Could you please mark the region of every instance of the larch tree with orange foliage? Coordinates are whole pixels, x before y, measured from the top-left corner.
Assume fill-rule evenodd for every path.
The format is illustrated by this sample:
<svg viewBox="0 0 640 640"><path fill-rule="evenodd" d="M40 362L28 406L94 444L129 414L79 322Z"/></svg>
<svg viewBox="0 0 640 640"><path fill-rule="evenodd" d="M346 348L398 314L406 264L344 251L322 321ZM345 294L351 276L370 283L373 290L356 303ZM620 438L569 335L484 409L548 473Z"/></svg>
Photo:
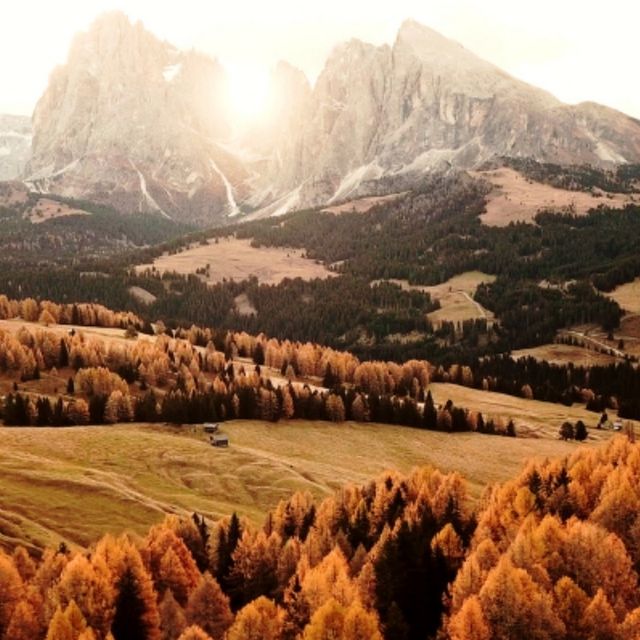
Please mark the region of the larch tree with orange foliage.
<svg viewBox="0 0 640 640"><path fill-rule="evenodd" d="M227 633L226 640L280 640L282 636L284 617L284 611L272 601L262 596L248 604L239 611L232 626Z"/></svg>
<svg viewBox="0 0 640 640"><path fill-rule="evenodd" d="M187 622L191 625L197 625L214 640L222 640L227 629L231 626L233 619L228 597L224 593L215 579L209 573L205 573L202 577L199 584L190 596L186 609Z"/></svg>
<svg viewBox="0 0 640 640"><path fill-rule="evenodd" d="M23 582L11 558L0 550L0 637L3 637L11 621L14 610L23 596Z"/></svg>

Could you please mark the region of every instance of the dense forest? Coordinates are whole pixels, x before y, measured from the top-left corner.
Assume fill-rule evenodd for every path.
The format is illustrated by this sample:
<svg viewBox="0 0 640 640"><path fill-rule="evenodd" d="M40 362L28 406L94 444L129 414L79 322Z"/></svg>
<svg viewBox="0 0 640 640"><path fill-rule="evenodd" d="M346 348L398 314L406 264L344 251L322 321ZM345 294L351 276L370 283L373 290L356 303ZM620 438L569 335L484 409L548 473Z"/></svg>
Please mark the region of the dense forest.
<svg viewBox="0 0 640 640"><path fill-rule="evenodd" d="M347 486L318 504L307 494L296 493L271 511L260 528L233 515L214 524L194 513L192 518L168 517L141 538L105 536L89 550L47 549L38 557L30 557L22 546L0 553L0 639L5 640L338 640L447 640L583 640L587 638L621 640L640 636L639 555L637 541L640 506L640 446L621 436L599 449L582 449L568 458L529 463L517 478L489 489L483 500L473 507L462 477L424 468L406 476L390 471L362 486Z"/></svg>

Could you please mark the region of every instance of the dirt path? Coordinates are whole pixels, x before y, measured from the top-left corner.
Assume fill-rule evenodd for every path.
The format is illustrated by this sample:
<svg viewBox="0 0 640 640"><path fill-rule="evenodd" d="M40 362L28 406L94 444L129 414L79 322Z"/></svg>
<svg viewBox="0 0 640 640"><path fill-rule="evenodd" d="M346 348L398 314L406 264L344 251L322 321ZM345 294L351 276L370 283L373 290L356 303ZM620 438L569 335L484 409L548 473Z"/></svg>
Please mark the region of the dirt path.
<svg viewBox="0 0 640 640"><path fill-rule="evenodd" d="M486 311L482 305L473 299L468 292L464 291L460 291L461 294L472 304L476 307L479 313L484 319L489 319Z"/></svg>
<svg viewBox="0 0 640 640"><path fill-rule="evenodd" d="M608 345L585 334L587 333L571 330L567 330L562 333L574 337L576 337L596 346L617 357L624 359L627 357L627 354L623 351Z"/></svg>

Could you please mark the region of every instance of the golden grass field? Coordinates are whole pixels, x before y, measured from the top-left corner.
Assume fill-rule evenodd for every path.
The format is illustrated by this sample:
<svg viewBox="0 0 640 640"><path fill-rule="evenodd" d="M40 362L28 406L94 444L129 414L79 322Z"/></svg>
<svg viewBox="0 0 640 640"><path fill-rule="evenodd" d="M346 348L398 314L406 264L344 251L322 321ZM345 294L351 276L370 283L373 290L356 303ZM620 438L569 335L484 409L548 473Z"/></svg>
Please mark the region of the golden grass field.
<svg viewBox="0 0 640 640"><path fill-rule="evenodd" d="M553 343L531 348L523 349L512 352L513 358L530 357L556 364L563 364L572 363L577 366L605 366L621 361L621 359L614 356L583 347L570 345ZM616 346L614 342L611 346Z"/></svg>
<svg viewBox="0 0 640 640"><path fill-rule="evenodd" d="M213 518L235 511L259 524L267 510L297 490L308 490L319 499L348 482L362 483L385 469L408 471L415 466L432 465L445 471L458 470L469 480L472 496L478 498L486 484L505 480L517 472L528 457L566 455L580 445L551 439L509 438L476 434L445 434L389 425L290 421L275 424L256 421L236 421L223 424L223 430L231 437L229 449L212 448L201 433L192 427L136 425L60 428L0 427L0 479L2 490L0 513L0 544L12 545L19 542L34 548L64 542L86 546L106 532L131 531L142 534L166 513L191 514L194 510Z"/></svg>
<svg viewBox="0 0 640 640"><path fill-rule="evenodd" d="M523 439L530 438L534 439L555 440L562 423L567 420L574 422L581 419L589 430L591 443L611 437L611 432L594 430L600 417L598 413L587 411L583 405L575 405L568 407L561 404L531 400L494 392L489 392L447 383L431 383L430 388L436 404L444 404L449 398L457 405L468 409L481 411L485 417L500 417L506 420L513 419L516 425L517 432ZM628 420L637 431L640 427L639 423ZM609 411L611 418L615 416L615 411Z"/></svg>
<svg viewBox="0 0 640 640"><path fill-rule="evenodd" d="M473 176L487 180L495 187L489 195L486 210L480 217L483 223L490 226L506 226L511 222L532 222L536 214L543 209L550 208L557 210L573 206L577 214L582 215L601 204L611 207L622 207L631 202L633 196L625 194L611 194L611 197L605 196L597 197L591 193L565 190L541 183L531 181L515 170L508 168L487 171L471 172Z"/></svg>
<svg viewBox="0 0 640 640"><path fill-rule="evenodd" d="M620 285L611 292L605 294L619 304L620 307L626 311L633 314L640 314L640 278L636 278L634 281Z"/></svg>
<svg viewBox="0 0 640 640"><path fill-rule="evenodd" d="M277 284L285 278L294 278L299 277L306 280L331 277L335 275L324 266L310 259L302 257L304 252L298 249L287 249L271 247L253 248L249 239L221 238L218 243L211 241L207 245L196 244L174 255L165 254L158 258L151 264L138 265L138 271L154 266L160 272L173 271L183 274L191 274L210 265L209 276L203 276L206 282L213 284L221 282L225 279L239 281L255 275L262 284Z"/></svg>

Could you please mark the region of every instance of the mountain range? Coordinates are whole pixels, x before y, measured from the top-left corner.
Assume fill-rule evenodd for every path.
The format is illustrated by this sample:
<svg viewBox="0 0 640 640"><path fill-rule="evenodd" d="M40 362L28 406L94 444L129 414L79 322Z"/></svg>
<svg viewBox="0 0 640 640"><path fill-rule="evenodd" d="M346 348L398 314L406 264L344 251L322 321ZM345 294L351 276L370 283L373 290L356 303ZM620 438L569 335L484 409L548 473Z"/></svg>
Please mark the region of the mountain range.
<svg viewBox="0 0 640 640"><path fill-rule="evenodd" d="M435 170L475 168L498 156L530 157L538 161L606 167L640 161L640 121L594 102L567 106L548 93L516 79L447 38L412 20L403 23L392 46L375 46L355 39L335 47L313 87L302 72L283 61L272 71L273 105L269 118L259 126L243 132L234 131L226 97L226 74L219 62L195 51L182 52L145 30L141 23L132 24L124 14L116 12L103 15L73 41L66 64L55 69L32 117L32 148L27 122L0 120L0 180L21 177L33 190L108 204L124 212L158 211L167 217L203 226L217 224L240 214L254 218L390 190Z"/></svg>

